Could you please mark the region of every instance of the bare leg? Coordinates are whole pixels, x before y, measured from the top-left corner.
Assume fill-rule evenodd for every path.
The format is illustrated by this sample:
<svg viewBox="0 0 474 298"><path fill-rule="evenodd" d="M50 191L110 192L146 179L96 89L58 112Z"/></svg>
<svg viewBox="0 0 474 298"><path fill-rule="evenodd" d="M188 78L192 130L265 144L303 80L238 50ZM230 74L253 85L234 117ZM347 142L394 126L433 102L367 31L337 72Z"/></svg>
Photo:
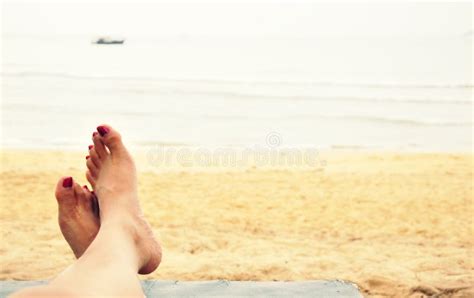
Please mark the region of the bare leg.
<svg viewBox="0 0 474 298"><path fill-rule="evenodd" d="M144 219L137 198L137 187L135 166L132 159L123 145L119 134L110 127L102 126L98 128L99 134L94 135L94 148L100 159L100 167L94 177L94 183L99 202L101 224L99 232L91 244L80 258L70 267L63 272L47 286L27 289L14 294L13 297L45 296L114 296L143 297L143 293L137 276L137 272L144 274L154 271L161 261L161 247L155 239L149 225Z"/></svg>
<svg viewBox="0 0 474 298"><path fill-rule="evenodd" d="M82 257L77 260L72 266L68 268L46 286L28 289L19 292L11 297L52 296L109 296L116 297L120 296L129 297L143 297L144 295L137 277L137 273L141 265L139 253L134 242L132 233L123 231L127 229L127 226L118 227L115 223L107 224L103 223L98 235L87 250Z"/></svg>

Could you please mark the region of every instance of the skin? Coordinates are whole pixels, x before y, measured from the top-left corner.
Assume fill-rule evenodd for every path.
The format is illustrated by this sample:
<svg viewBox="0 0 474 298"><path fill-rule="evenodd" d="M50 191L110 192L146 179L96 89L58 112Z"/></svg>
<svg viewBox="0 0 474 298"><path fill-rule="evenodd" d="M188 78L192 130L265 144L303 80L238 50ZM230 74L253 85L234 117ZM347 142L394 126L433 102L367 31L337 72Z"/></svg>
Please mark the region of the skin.
<svg viewBox="0 0 474 298"><path fill-rule="evenodd" d="M97 197L85 186L82 187L78 184L73 182L71 186L65 186L65 181L73 177L62 177L57 184L55 194L58 204L58 220L61 232L71 248L76 258L80 258L95 238L100 229L100 222Z"/></svg>
<svg viewBox="0 0 474 298"><path fill-rule="evenodd" d="M58 184L56 195L59 203L59 222L63 222L62 231L78 259L69 267L47 285L22 290L12 295L12 297L53 296L75 297L86 296L143 297L144 293L137 277L137 273L145 274L153 272L161 262L161 247L155 238L149 225L144 218L140 208L137 193L137 179L135 165L132 158L123 144L119 133L109 126L105 125L98 127L98 133L93 136L94 147L90 149L90 156L87 160L88 170L86 176L93 187L98 199L100 224L98 231L88 247L87 242L91 239L97 218L94 218L94 208L90 207L91 197L87 191L75 184L70 187L63 187L64 177ZM77 232L84 227L87 232ZM71 188L66 190L61 188Z"/></svg>

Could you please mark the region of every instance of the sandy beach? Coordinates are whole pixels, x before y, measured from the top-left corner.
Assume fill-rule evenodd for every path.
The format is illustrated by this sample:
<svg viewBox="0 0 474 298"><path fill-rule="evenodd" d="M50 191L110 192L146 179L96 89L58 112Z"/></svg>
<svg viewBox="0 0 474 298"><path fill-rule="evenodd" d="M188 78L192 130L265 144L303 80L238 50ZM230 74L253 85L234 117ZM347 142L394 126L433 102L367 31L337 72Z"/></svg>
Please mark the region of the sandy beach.
<svg viewBox="0 0 474 298"><path fill-rule="evenodd" d="M2 2L0 140L0 280L51 280L74 261L74 256L59 230L55 188L59 178L71 176L85 186L86 154L95 127L106 123L118 131L137 162L139 196L142 208L163 248L163 260L158 270L140 279L196 281L212 280L271 281L343 280L357 284L364 297L474 297L473 93L473 3L462 1L395 2L243 1L114 1L55 1L39 0ZM137 291L111 274L112 294Z"/></svg>
<svg viewBox="0 0 474 298"><path fill-rule="evenodd" d="M283 280L344 279L358 284L364 294L369 297L438 295L442 297L467 297L473 295L473 240L472 236L473 192L473 173L472 154L387 153L324 153L325 166L314 170L299 168L261 168L248 165L236 168L202 169L173 168L160 170L149 166L145 157L138 156L140 197L145 213L162 242L165 254L159 270L144 278L168 280L203 280L218 279L241 280ZM64 175L72 175L84 184L84 153L10 150L2 152L1 183L1 262L0 279L26 280L51 278L73 261L74 257L59 232L54 189L57 179Z"/></svg>

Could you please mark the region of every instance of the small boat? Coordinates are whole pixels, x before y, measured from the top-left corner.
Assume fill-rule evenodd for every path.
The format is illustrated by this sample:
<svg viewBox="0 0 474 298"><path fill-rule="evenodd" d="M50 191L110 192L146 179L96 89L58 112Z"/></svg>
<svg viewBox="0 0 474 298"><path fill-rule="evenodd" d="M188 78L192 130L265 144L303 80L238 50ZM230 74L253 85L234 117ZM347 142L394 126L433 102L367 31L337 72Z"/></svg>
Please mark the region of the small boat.
<svg viewBox="0 0 474 298"><path fill-rule="evenodd" d="M100 38L99 38L93 43L98 44L122 44L126 41L123 39L114 39L107 37L102 37Z"/></svg>

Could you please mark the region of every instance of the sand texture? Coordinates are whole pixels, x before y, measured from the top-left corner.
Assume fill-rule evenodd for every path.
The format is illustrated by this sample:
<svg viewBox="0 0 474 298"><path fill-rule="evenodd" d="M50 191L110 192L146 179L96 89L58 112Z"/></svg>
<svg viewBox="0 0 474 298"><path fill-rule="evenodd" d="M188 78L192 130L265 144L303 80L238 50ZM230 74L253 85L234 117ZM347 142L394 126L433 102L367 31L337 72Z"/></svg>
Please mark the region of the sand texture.
<svg viewBox="0 0 474 298"><path fill-rule="evenodd" d="M205 280L218 279L241 280L285 280L340 279L357 283L364 295L372 297L403 296L473 297L473 251L473 171L472 154L386 153L327 153L325 157L325 166L314 170L294 167L262 168L252 166L212 170L180 168L162 170L150 167L144 157L138 157L140 198L146 215L162 242L164 255L160 269L145 278L168 280ZM0 247L1 258L0 279L47 279L58 273L75 259L61 235L57 223L57 209L53 190L59 176L71 175L84 184L85 154L47 151L3 151L1 156Z"/></svg>

